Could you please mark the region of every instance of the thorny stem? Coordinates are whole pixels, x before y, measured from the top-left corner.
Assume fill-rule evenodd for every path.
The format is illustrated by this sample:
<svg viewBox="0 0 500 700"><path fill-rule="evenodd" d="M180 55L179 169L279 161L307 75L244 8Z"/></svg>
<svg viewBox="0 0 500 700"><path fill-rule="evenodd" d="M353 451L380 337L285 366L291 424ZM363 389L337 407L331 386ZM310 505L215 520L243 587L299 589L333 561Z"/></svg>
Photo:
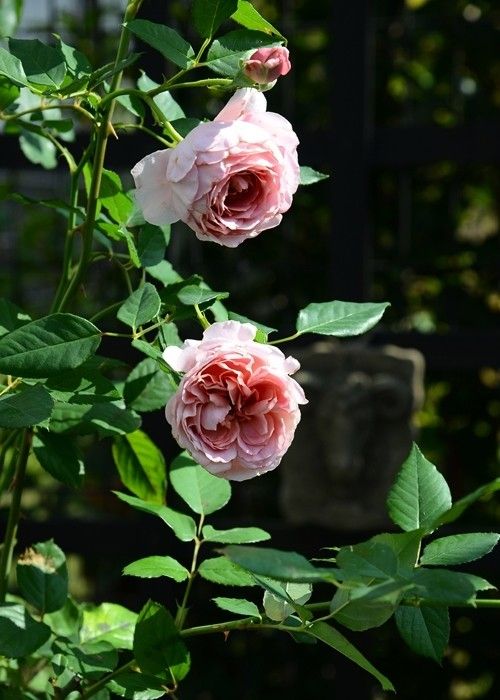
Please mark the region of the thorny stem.
<svg viewBox="0 0 500 700"><path fill-rule="evenodd" d="M195 81L176 83L167 82L147 92L147 93L151 98L167 90L170 90L182 88L217 87L228 87L233 84L233 80L224 78L218 79L213 79L209 78ZM200 63L201 67L204 64Z"/></svg>
<svg viewBox="0 0 500 700"><path fill-rule="evenodd" d="M183 629L179 627L180 636L185 638L213 634L226 634L233 630L254 630L269 629L291 633L306 632L311 625L319 620L313 620L298 627L294 627L278 623L259 622L255 617L247 617L242 619ZM135 665L136 661L133 659L83 691L79 700L87 700L108 684L112 680ZM500 600L484 599L475 601L475 607L500 607ZM330 605L330 601L312 603L306 606L310 611L327 609ZM464 604L453 607L474 607L474 604ZM201 530L203 515L200 520L198 534ZM178 612L178 616L182 608Z"/></svg>
<svg viewBox="0 0 500 700"><path fill-rule="evenodd" d="M114 106L114 96L116 96L122 75L121 71L114 75L111 82L109 99L101 112L100 121L95 139L95 147L91 181L89 191L86 217L82 228L83 234L83 239L81 255L78 265L63 295L54 310L59 311L64 310L72 299L83 279L91 257L93 240L93 233L97 212L98 201L109 133ZM124 57L128 50L130 31L123 25L115 61L116 67ZM124 19L125 24L133 18L139 9L142 0L130 0L127 6Z"/></svg>
<svg viewBox="0 0 500 700"><path fill-rule="evenodd" d="M92 685L88 686L85 690L82 691L80 696L81 700L86 700L93 696L103 688L111 681L123 673L133 668L136 663L136 659L133 659L113 671L113 672L97 681Z"/></svg>
<svg viewBox="0 0 500 700"><path fill-rule="evenodd" d="M0 557L0 606L4 603L6 594L12 556L15 543L20 511L20 507L27 462L31 446L32 434L27 428L24 432L22 445L18 460L14 486L7 524L5 536Z"/></svg>
<svg viewBox="0 0 500 700"><path fill-rule="evenodd" d="M180 631L183 628L187 614L187 604L192 586L197 573L197 562L200 548L203 541L201 537L204 520L204 514L201 514L194 543L194 549L189 576L185 591L181 604L178 609L175 620L175 624Z"/></svg>
<svg viewBox="0 0 500 700"><path fill-rule="evenodd" d="M36 112L57 109L69 109L77 112L93 123L95 121L92 114L79 105L75 104L70 104L58 103L56 104L41 104L36 107L12 114L6 114L0 111L0 118L4 121L12 121Z"/></svg>
<svg viewBox="0 0 500 700"><path fill-rule="evenodd" d="M67 284L69 279L75 236L80 227L76 227L76 211L78 204L79 179L82 171L90 156L93 144L91 143L84 152L77 166L71 173L70 206L70 211L68 217L67 229L64 248L63 261L63 269L57 290L52 305L51 311L53 312L58 309Z"/></svg>
<svg viewBox="0 0 500 700"><path fill-rule="evenodd" d="M19 434L17 430L12 430L6 438L1 447L0 452L0 495L3 489L4 478L1 477L3 471L4 465L8 450L12 445L15 441Z"/></svg>
<svg viewBox="0 0 500 700"><path fill-rule="evenodd" d="M175 142L168 141L154 132L154 131L145 126L141 124L125 123L115 123L113 127L117 130L139 130L147 134L159 142L167 148L175 147Z"/></svg>

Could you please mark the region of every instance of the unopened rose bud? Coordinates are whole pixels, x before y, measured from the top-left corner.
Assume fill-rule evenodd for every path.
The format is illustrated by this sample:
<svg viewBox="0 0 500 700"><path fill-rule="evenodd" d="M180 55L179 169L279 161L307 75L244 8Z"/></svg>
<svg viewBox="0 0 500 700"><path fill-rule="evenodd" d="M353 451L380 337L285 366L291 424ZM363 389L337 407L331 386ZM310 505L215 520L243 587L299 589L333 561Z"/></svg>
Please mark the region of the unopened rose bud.
<svg viewBox="0 0 500 700"><path fill-rule="evenodd" d="M285 75L290 71L291 67L288 49L282 46L274 47L263 47L254 52L250 58L244 63L243 70L247 77L256 83L261 84L267 84L275 81L280 76Z"/></svg>

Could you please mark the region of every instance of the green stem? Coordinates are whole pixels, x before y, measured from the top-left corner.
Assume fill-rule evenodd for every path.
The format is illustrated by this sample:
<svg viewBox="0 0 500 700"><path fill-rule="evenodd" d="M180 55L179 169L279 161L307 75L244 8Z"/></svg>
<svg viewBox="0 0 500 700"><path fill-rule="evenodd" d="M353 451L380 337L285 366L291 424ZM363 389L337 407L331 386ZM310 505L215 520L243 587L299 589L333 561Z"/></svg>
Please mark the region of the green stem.
<svg viewBox="0 0 500 700"><path fill-rule="evenodd" d="M194 306L197 318L200 323L200 324L204 330L208 329L211 325L207 319L205 315L201 310L198 304L195 304Z"/></svg>
<svg viewBox="0 0 500 700"><path fill-rule="evenodd" d="M218 79L203 79L195 81L190 81L178 83L172 83L168 82L161 85L148 91L146 94L153 97L163 92L181 88L217 87L228 87L233 84L233 80L224 78ZM205 65L201 63L200 66Z"/></svg>
<svg viewBox="0 0 500 700"><path fill-rule="evenodd" d="M87 213L83 227L83 239L81 255L76 271L70 280L62 297L54 310L61 311L67 307L81 284L91 257L93 241L93 234L96 216L102 176L111 121L115 102L113 98L108 101L101 113L101 119L95 139L95 147L91 181L88 196ZM119 64L127 53L130 36L130 31L123 25L115 61L115 66ZM125 11L124 24L132 19L138 10L142 0L130 0ZM111 95L116 95L122 76L122 70L113 76L110 88Z"/></svg>
<svg viewBox="0 0 500 700"><path fill-rule="evenodd" d="M181 604L178 609L175 619L175 624L180 631L182 630L187 614L187 604L192 586L197 573L197 561L200 548L203 541L201 538L201 534L204 521L204 514L201 514L197 530L197 534L194 541L195 543L189 576L184 595Z"/></svg>
<svg viewBox="0 0 500 700"><path fill-rule="evenodd" d="M400 604L412 607L441 607L464 608L500 608L500 599L485 599L477 599L473 602L466 602L459 604L449 605L438 605L421 600L409 601L404 601ZM330 608L330 601L324 601L305 605L304 607L313 612L318 611L318 612Z"/></svg>
<svg viewBox="0 0 500 700"><path fill-rule="evenodd" d="M27 429L24 432L22 445L18 460L14 486L7 524L7 527L0 557L0 606L4 603L7 590L8 580L12 558L13 551L15 544L20 511L20 507L27 462L31 446L32 433Z"/></svg>
<svg viewBox="0 0 500 700"><path fill-rule="evenodd" d="M276 345L294 340L299 337L303 334L303 333L299 331L294 334L290 336L278 339L271 341L268 342L269 345Z"/></svg>
<svg viewBox="0 0 500 700"><path fill-rule="evenodd" d="M11 480L15 469L15 463L17 452L15 443L20 434L20 430L13 430L7 438L2 446L2 449L0 453L0 494L7 488L8 484ZM8 466L4 469L8 448L14 445L14 449L9 462Z"/></svg>
<svg viewBox="0 0 500 700"><path fill-rule="evenodd" d="M89 320L92 322L94 322L118 309L122 305L123 301L119 301L112 304L106 307L92 316Z"/></svg>
<svg viewBox="0 0 500 700"><path fill-rule="evenodd" d="M113 680L123 673L133 668L137 661L133 659L113 671L113 672L102 678L95 683L82 690L80 697L81 700L86 700L93 696L107 685L112 680Z"/></svg>
<svg viewBox="0 0 500 700"><path fill-rule="evenodd" d="M79 181L80 176L83 169L90 156L92 144L89 144L76 167L71 173L70 205L63 257L63 269L57 290L51 308L51 313L58 309L65 291L70 275L70 268L72 260L75 234L78 229L76 226L76 210L78 203Z"/></svg>
<svg viewBox="0 0 500 700"><path fill-rule="evenodd" d="M139 130L147 134L159 142L167 148L171 148L175 146L175 142L168 141L157 134L152 130L145 126L141 124L114 123L115 130Z"/></svg>
<svg viewBox="0 0 500 700"><path fill-rule="evenodd" d="M42 105L10 115L0 112L0 118L4 121L12 121L31 114L41 111L57 109L66 109L76 111L93 123L95 121L92 114L79 105L73 104L68 104L56 103L54 104Z"/></svg>

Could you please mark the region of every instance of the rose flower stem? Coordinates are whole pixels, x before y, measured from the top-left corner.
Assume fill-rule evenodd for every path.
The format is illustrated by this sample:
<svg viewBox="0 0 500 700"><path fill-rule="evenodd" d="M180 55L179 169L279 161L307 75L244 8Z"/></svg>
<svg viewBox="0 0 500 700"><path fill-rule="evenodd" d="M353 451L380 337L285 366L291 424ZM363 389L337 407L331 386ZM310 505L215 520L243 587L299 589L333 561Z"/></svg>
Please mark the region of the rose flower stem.
<svg viewBox="0 0 500 700"><path fill-rule="evenodd" d="M92 171L92 175L88 197L87 214L83 227L83 243L81 257L76 270L54 311L61 311L65 309L72 299L82 281L91 257L93 238L93 234L105 157L111 122L115 103L112 94L118 89L122 76L122 70L113 76L108 94L110 98L101 113L101 119L95 139L95 148ZM128 52L130 33L126 26L122 26L118 48L115 60L116 67ZM143 0L130 0L125 11L124 24L134 18Z"/></svg>
<svg viewBox="0 0 500 700"><path fill-rule="evenodd" d="M7 590L8 580L17 530L20 512L21 499L23 488L27 462L29 455L31 446L32 434L27 428L24 432L22 445L18 460L12 497L5 536L0 557L0 606L4 603Z"/></svg>

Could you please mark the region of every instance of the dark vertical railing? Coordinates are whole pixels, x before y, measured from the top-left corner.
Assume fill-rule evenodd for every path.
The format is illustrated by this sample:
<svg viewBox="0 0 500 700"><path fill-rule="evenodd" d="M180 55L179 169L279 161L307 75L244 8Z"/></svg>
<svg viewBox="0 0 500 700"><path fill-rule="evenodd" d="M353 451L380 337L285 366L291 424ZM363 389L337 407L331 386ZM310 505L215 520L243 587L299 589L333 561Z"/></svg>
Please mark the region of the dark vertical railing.
<svg viewBox="0 0 500 700"><path fill-rule="evenodd" d="M369 268L371 257L371 249L368 223L369 195L368 187L369 151L373 126L372 92L374 61L372 34L372 3L368 0L357 2L331 2L331 42L330 63L332 75L332 116L331 127L328 137L331 153L331 161L334 165L331 181L332 213L331 271L330 290L335 298L359 301L366 299L369 291Z"/></svg>

